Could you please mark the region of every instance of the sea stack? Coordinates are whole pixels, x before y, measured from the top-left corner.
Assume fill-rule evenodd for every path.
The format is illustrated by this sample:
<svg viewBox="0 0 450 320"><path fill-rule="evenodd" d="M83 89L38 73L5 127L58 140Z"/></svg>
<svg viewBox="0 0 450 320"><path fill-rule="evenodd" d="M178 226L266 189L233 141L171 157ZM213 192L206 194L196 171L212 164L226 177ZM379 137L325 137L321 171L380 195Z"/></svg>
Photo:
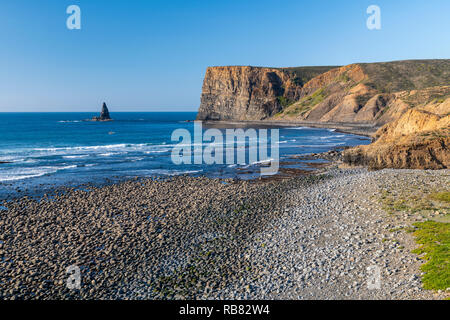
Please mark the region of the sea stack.
<svg viewBox="0 0 450 320"><path fill-rule="evenodd" d="M112 120L110 116L109 111L105 102L103 104L101 113L99 117L93 117L92 121L110 121Z"/></svg>

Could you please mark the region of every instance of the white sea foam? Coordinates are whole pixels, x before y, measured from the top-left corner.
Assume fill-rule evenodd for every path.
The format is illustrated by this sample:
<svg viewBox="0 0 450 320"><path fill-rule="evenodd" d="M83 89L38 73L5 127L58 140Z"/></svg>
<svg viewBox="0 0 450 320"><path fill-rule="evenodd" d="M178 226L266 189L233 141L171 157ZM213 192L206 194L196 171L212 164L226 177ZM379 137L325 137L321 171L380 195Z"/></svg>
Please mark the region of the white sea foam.
<svg viewBox="0 0 450 320"><path fill-rule="evenodd" d="M14 181L43 176L49 174L55 173L59 171L78 167L75 165L69 165L71 166L55 167L47 167L25 168L8 170L4 172L0 172L0 182L7 181Z"/></svg>
<svg viewBox="0 0 450 320"><path fill-rule="evenodd" d="M331 147L335 147L340 145L344 145L345 143L343 142L341 143L333 143L323 144L305 145L297 145L297 147L314 148Z"/></svg>
<svg viewBox="0 0 450 320"><path fill-rule="evenodd" d="M85 158L89 156L90 155L70 155L66 156L63 156L63 158L68 159L72 159Z"/></svg>
<svg viewBox="0 0 450 320"><path fill-rule="evenodd" d="M318 138L324 140L329 139L334 139L338 138L339 139L347 136L345 135L335 135L331 136L323 136Z"/></svg>
<svg viewBox="0 0 450 320"><path fill-rule="evenodd" d="M89 150L108 149L121 148L125 148L129 145L125 144L115 144L111 145L104 145L86 146L66 147L43 148L36 148L32 150L39 151L47 151L52 152L59 151L63 151L78 150L76 151L83 150Z"/></svg>
<svg viewBox="0 0 450 320"><path fill-rule="evenodd" d="M148 154L153 153L160 153L169 152L170 150L167 145L155 145L143 143L144 144L117 144L105 145L87 146L65 147L43 148L37 148L29 150L23 150L34 153L38 152L41 155L61 155L64 157L80 157L79 153L97 154L101 156L109 156L113 154L127 153L130 152L138 151L144 152Z"/></svg>
<svg viewBox="0 0 450 320"><path fill-rule="evenodd" d="M146 151L143 153L147 154L160 153L170 152L172 150L168 149L163 149L161 150L154 150Z"/></svg>
<svg viewBox="0 0 450 320"><path fill-rule="evenodd" d="M301 130L310 129L312 128L306 127L287 127L284 129L293 130Z"/></svg>
<svg viewBox="0 0 450 320"><path fill-rule="evenodd" d="M2 156L4 157L0 157L0 161L5 162L21 162L25 161L25 158L21 157L18 158L17 156Z"/></svg>
<svg viewBox="0 0 450 320"><path fill-rule="evenodd" d="M157 175L174 176L186 174L190 174L203 172L203 170L202 169L198 170L185 170L187 171L180 170L176 170L156 169L145 169L143 170L137 170L129 172L131 174L130 176L136 175L139 176L152 176Z"/></svg>
<svg viewBox="0 0 450 320"><path fill-rule="evenodd" d="M272 161L275 161L275 159L271 158L269 159L261 160L253 162L243 167L244 169L247 168L248 168L255 165L269 163Z"/></svg>
<svg viewBox="0 0 450 320"><path fill-rule="evenodd" d="M190 174L202 172L204 170L188 170L186 171L179 171L173 172L170 174L168 175L175 175Z"/></svg>

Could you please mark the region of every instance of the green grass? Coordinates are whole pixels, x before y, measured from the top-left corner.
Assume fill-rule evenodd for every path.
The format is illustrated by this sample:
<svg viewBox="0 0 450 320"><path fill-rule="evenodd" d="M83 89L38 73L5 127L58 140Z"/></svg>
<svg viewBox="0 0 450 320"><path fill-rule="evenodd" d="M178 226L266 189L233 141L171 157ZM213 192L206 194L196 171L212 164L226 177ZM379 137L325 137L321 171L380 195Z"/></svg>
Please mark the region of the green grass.
<svg viewBox="0 0 450 320"><path fill-rule="evenodd" d="M380 199L386 212L392 214L408 212L407 213L413 215L419 214L426 217L427 221L413 224L414 227L406 227L404 232L413 233L420 247L412 252L421 256L426 262L420 269L425 273L422 279L424 289L445 290L450 287L450 224L448 220L449 212L450 192L434 189L430 186L424 185L419 188L416 186L412 185L399 189L382 189L381 195ZM438 218L432 213L437 211L441 213ZM400 230L400 228L389 229L392 233ZM404 249L401 245L398 249ZM388 238L381 241L386 242Z"/></svg>
<svg viewBox="0 0 450 320"><path fill-rule="evenodd" d="M450 203L450 192L437 192L439 193L434 193L430 196L432 199L444 202Z"/></svg>
<svg viewBox="0 0 450 320"><path fill-rule="evenodd" d="M420 268L425 274L422 280L425 289L444 290L450 287L450 224L431 221L427 221L414 224L417 229L414 233L417 241L422 246L412 252L420 255L425 254L423 259L428 261Z"/></svg>
<svg viewBox="0 0 450 320"><path fill-rule="evenodd" d="M313 108L314 106L318 104L324 100L326 96L323 88L317 90L310 95L303 98L297 102L292 104L286 101L284 97L278 97L278 100L284 108L281 112L276 115L277 116L284 114L290 116L303 115Z"/></svg>
<svg viewBox="0 0 450 320"><path fill-rule="evenodd" d="M405 190L402 195L393 194L387 190L383 190L380 199L383 205L383 208L387 213L392 214L400 212L407 212L412 214L417 213L421 213L426 214L430 212L439 211L446 213L450 213L447 200L448 202L449 192L437 192L429 194L423 194L414 190ZM442 203L434 203L430 200L437 200Z"/></svg>
<svg viewBox="0 0 450 320"><path fill-rule="evenodd" d="M285 108L289 106L289 105L293 103L290 100L283 96L279 96L278 98L277 96L278 101L283 108Z"/></svg>
<svg viewBox="0 0 450 320"><path fill-rule="evenodd" d="M321 102L325 99L324 89L322 88L314 92L304 103L310 105L310 106L314 106L320 103Z"/></svg>

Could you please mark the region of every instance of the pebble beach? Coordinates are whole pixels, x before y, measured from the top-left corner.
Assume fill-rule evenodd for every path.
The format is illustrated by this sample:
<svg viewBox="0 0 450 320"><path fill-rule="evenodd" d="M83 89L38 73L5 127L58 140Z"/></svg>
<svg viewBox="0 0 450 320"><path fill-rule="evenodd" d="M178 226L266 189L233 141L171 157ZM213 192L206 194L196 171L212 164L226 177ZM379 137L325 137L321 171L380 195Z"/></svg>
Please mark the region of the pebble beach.
<svg viewBox="0 0 450 320"><path fill-rule="evenodd" d="M449 170L393 170L369 171L363 168L343 168L333 165L313 173L275 179L257 179L248 181L182 176L165 179L135 179L107 186L76 189L47 195L38 199L25 197L0 204L0 299L445 299L449 293L422 289L420 265L424 262L411 251L417 246L412 235L401 230L428 217L417 215L388 214L381 203L382 195L385 189L399 190L413 186L425 190L449 189ZM380 289L368 289L367 268L376 265L381 270ZM69 266L80 268L81 284L79 289L70 289L67 284Z"/></svg>

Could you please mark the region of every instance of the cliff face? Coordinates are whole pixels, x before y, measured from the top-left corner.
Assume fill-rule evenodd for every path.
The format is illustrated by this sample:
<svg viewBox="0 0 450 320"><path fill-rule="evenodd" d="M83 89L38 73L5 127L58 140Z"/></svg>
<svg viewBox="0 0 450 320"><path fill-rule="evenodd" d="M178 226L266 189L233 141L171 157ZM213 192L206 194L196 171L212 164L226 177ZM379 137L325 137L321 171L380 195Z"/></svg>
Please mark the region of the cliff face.
<svg viewBox="0 0 450 320"><path fill-rule="evenodd" d="M344 156L346 163L367 165L374 169L389 167L396 168L422 168L431 169L448 168L450 164L450 99L450 59L444 60L415 60L365 64L361 63L340 67L306 67L294 68L218 67L208 68L204 81L200 108L197 119L202 120L271 120L293 122L321 122L370 124L381 128L374 137L376 141L370 145L358 147L345 152Z"/></svg>
<svg viewBox="0 0 450 320"><path fill-rule="evenodd" d="M420 108L413 108L407 111L398 119L382 127L375 135L375 142L367 146L361 146L344 151L344 161L350 164L362 165L366 165L373 169L392 168L433 169L442 169L450 167L450 97L443 102L436 102L430 103Z"/></svg>
<svg viewBox="0 0 450 320"><path fill-rule="evenodd" d="M278 69L249 67L211 67L207 69L202 89L201 104L198 114L197 119L202 120L259 120L267 118L281 110L284 102L298 99L301 87L294 83L294 79L286 72Z"/></svg>
<svg viewBox="0 0 450 320"><path fill-rule="evenodd" d="M307 67L278 69L274 68L242 67L213 67L207 69L204 81L200 107L197 119L202 120L259 120L296 121L369 123L380 126L397 119L413 105L429 102L425 99L444 97L450 93L450 60L413 60L382 63L356 64L340 67Z"/></svg>

